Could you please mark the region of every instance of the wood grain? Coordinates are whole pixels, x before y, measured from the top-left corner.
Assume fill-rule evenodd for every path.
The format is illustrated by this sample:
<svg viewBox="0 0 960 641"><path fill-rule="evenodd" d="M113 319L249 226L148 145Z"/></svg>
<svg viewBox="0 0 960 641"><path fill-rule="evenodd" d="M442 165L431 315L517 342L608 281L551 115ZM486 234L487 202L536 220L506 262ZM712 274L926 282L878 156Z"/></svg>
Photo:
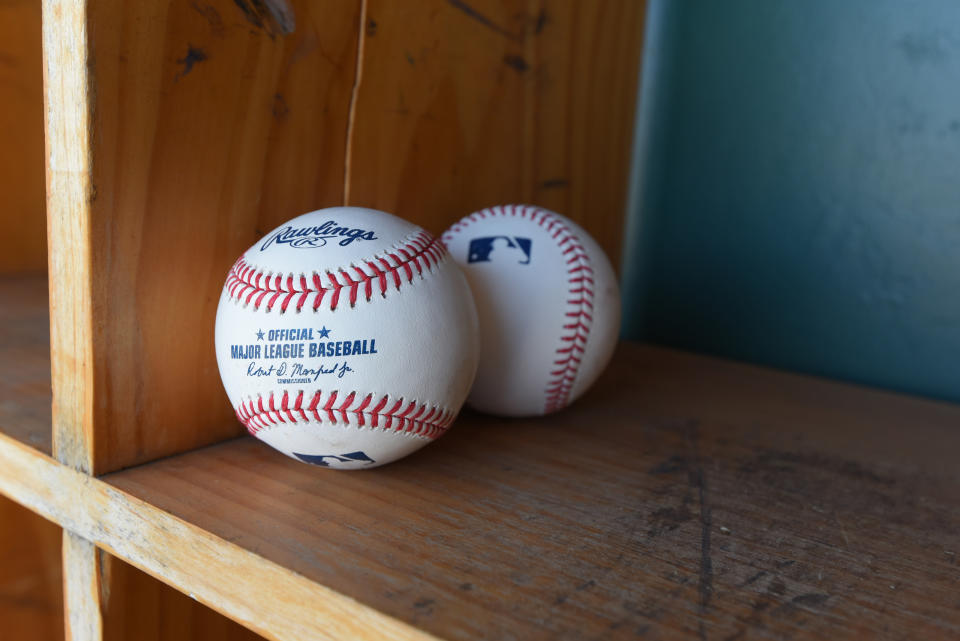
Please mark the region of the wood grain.
<svg viewBox="0 0 960 641"><path fill-rule="evenodd" d="M293 462L251 439L241 439L107 476L110 484L217 536L407 623L446 639L748 638L754 636L771 639L950 638L960 629L956 586L960 580L960 473L954 461L960 444L960 407L654 348L624 345L595 389L568 411L541 420L499 420L466 414L441 441L400 462L369 473L334 473Z"/></svg>
<svg viewBox="0 0 960 641"><path fill-rule="evenodd" d="M51 453L51 386L47 282L44 276L0 275L0 431L9 435L47 454Z"/></svg>
<svg viewBox="0 0 960 641"><path fill-rule="evenodd" d="M573 407L548 419L507 421L466 415L444 439L409 458L371 473L331 473L288 460L249 438L240 439L96 479L80 474L0 434L0 491L270 638L414 638L420 630L446 638L731 638L950 638L960 626L955 592L960 524L960 472L953 461L960 442L960 407L665 350L624 344L598 385Z"/></svg>
<svg viewBox="0 0 960 641"><path fill-rule="evenodd" d="M0 497L0 639L17 640L21 639L52 640L63 638L63 617L60 560L60 528L6 498Z"/></svg>
<svg viewBox="0 0 960 641"><path fill-rule="evenodd" d="M51 273L57 273L53 302L55 394L58 454L85 469L100 473L237 435L241 430L221 389L212 347L214 313L225 274L237 256L272 226L304 211L341 202L347 113L354 71L359 3L291 3L297 28L289 34L270 26L248 4L224 0L182 3L103 0L63 4L50 0L46 14Z"/></svg>
<svg viewBox="0 0 960 641"><path fill-rule="evenodd" d="M25 1L0 2L0 94L3 98L0 120L0 233L5 246L0 255L0 274L19 272L43 272L46 266L45 209L44 199L44 146L41 27L41 3Z"/></svg>
<svg viewBox="0 0 960 641"><path fill-rule="evenodd" d="M55 0L43 0L44 105L46 141L47 219L49 251L48 260L50 310L50 348L52 387L52 430L55 456L80 470L91 471L93 456L93 309L91 297L91 257L94 251L90 237L91 209L94 191L91 181L90 89L87 76L88 58L85 14L86 2L62 3Z"/></svg>
<svg viewBox="0 0 960 641"><path fill-rule="evenodd" d="M65 638L69 641L101 641L103 637L103 622L101 610L100 592L101 580L96 547L92 543L66 530L63 534L63 562L65 618Z"/></svg>
<svg viewBox="0 0 960 641"><path fill-rule="evenodd" d="M544 206L573 218L595 236L614 264L619 265L645 2L634 0L573 1L437 0L415 3L368 0L349 154L347 202L393 212L438 233L464 215L490 205L521 201Z"/></svg>
<svg viewBox="0 0 960 641"><path fill-rule="evenodd" d="M167 583L269 639L282 640L378 639L404 641L428 641L434 637L307 579L295 571L279 566L252 551L235 545L53 459L0 432L0 493ZM180 630L185 620L182 611L175 622L169 622L169 630ZM150 600L140 601L138 595L130 595L141 607Z"/></svg>

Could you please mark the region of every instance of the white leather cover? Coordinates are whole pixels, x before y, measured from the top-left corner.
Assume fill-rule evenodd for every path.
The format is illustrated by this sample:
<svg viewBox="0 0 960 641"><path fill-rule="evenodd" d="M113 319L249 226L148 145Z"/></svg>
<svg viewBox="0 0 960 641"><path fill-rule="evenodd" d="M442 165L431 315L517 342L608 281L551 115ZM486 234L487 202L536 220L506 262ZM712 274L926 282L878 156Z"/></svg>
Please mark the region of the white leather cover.
<svg viewBox="0 0 960 641"><path fill-rule="evenodd" d="M582 228L559 214L527 205L506 205L482 210L465 217L448 229L442 237L454 260L463 268L472 289L479 316L482 351L478 373L467 402L477 410L504 416L540 415L559 410L583 394L597 378L612 355L619 334L621 297L611 264L599 246Z"/></svg>
<svg viewBox="0 0 960 641"><path fill-rule="evenodd" d="M360 469L378 466L409 454L445 432L462 405L474 377L478 359L478 333L476 312L466 281L441 244L421 228L394 216L370 209L343 207L318 210L298 217L273 230L243 254L231 270L220 299L216 322L216 355L223 384L239 418L256 437L295 459L331 468Z"/></svg>

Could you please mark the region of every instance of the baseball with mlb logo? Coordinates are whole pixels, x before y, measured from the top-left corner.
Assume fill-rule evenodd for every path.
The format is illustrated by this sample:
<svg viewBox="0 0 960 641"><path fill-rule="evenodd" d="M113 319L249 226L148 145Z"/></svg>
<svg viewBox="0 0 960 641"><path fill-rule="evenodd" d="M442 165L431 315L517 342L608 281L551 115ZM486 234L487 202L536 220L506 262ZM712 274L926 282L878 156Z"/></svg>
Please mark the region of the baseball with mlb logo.
<svg viewBox="0 0 960 641"><path fill-rule="evenodd" d="M215 338L216 355L222 381L237 416L251 434L289 456L303 462L329 468L364 469L389 463L418 449L445 433L468 395L478 362L478 320L468 284L440 241L413 224L381 211L352 207L338 207L311 212L290 220L261 238L236 261L226 279L217 310Z"/></svg>
<svg viewBox="0 0 960 641"><path fill-rule="evenodd" d="M478 310L482 351L477 376L467 402L474 409L501 416L534 416L558 411L582 395L597 378L611 358L618 337L620 320L620 298L614 270L601 248L583 229L562 215L534 206L508 205L492 207L470 214L452 226L441 236L450 254L466 273Z"/></svg>

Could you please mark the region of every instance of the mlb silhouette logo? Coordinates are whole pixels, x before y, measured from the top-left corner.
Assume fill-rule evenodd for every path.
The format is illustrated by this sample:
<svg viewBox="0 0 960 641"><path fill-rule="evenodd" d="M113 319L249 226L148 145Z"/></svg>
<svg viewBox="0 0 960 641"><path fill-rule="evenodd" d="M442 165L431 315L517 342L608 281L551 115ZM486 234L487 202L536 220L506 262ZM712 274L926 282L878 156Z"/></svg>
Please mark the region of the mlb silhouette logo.
<svg viewBox="0 0 960 641"><path fill-rule="evenodd" d="M300 460L306 463L326 467L330 467L326 459L331 459L340 463L359 463L364 465L374 463L374 460L361 451L354 452L337 455L330 454L324 455L315 455L303 454L295 452L293 454Z"/></svg>
<svg viewBox="0 0 960 641"><path fill-rule="evenodd" d="M500 236L476 238L470 241L467 260L468 264L480 262L515 262L519 264L530 264L532 242L529 238Z"/></svg>

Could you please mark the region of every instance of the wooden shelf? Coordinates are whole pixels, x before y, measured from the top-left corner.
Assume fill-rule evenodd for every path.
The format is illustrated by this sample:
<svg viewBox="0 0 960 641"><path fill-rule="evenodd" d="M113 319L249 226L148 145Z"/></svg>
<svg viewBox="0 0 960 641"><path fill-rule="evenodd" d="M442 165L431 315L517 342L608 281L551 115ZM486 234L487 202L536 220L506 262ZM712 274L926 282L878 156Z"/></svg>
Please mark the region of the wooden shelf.
<svg viewBox="0 0 960 641"><path fill-rule="evenodd" d="M47 281L44 275L15 276L0 275L0 431L47 454L51 454L51 386Z"/></svg>
<svg viewBox="0 0 960 641"><path fill-rule="evenodd" d="M955 593L960 577L960 475L954 459L960 448L960 408L663 349L627 344L589 396L565 412L538 420L498 420L467 413L441 441L398 463L366 473L337 473L292 462L251 438L242 438L105 476L106 483L212 536L197 562L211 568L238 548L287 570L291 584L306 579L387 615L401 627L380 629L380 637L403 636L413 629L449 639L631 638L648 631L667 637L703 633L714 639L761 631L770 638L855 638L885 634L932 638L960 631ZM198 579L163 570L182 550L156 547L156 559L140 564L183 591L192 592ZM301 608L299 625L318 634L337 622ZM242 576L207 576L202 581L228 587ZM230 602L210 604L236 616ZM264 587L283 594L283 583Z"/></svg>

